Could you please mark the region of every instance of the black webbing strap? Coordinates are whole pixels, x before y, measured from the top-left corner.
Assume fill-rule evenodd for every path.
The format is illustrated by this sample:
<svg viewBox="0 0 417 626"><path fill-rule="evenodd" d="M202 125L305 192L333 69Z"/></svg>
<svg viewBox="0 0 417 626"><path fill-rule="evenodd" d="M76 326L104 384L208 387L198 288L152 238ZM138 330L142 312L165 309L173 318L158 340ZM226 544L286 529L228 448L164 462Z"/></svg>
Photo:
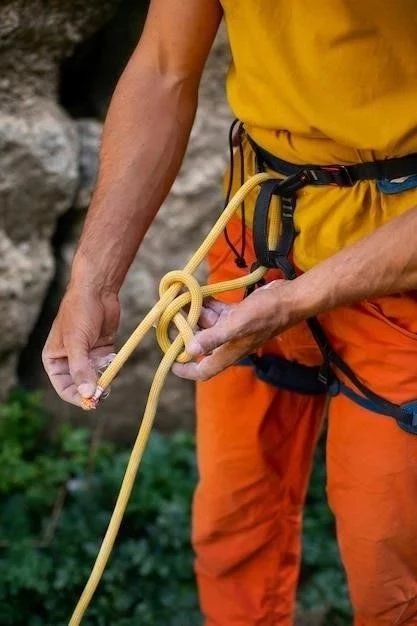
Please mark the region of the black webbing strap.
<svg viewBox="0 0 417 626"><path fill-rule="evenodd" d="M262 184L255 206L253 225L253 236L254 248L258 263L265 267L279 268L289 278L295 278L296 274L288 258L291 251L296 234L294 223L294 214L296 199L294 194L282 196L282 182L275 180L269 180ZM275 251L268 248L268 219L271 200L274 195L281 195L281 231L279 242Z"/></svg>
<svg viewBox="0 0 417 626"><path fill-rule="evenodd" d="M266 354L259 356L254 354L246 357L238 361L235 365L244 366L250 366L254 368L257 378L265 382L278 388L302 394L311 395L321 395L327 393L327 387L319 378L319 367L315 366L306 366L294 361L290 361L275 354Z"/></svg>
<svg viewBox="0 0 417 626"><path fill-rule="evenodd" d="M417 154L415 153L399 157L354 164L350 165L318 165L308 164L300 166L280 159L255 143L252 139L247 137L256 155L258 161L265 167L283 175L291 177L302 172L307 180L305 184L318 185L335 185L344 187L351 186L360 181L386 179L390 180L417 174Z"/></svg>
<svg viewBox="0 0 417 626"><path fill-rule="evenodd" d="M365 386L338 353L334 351L327 337L323 328L317 318L308 318L307 323L312 334L324 358L324 366L319 377L323 383L327 382L331 382L332 373L329 368L326 373L326 366L333 365L344 374L363 395L363 396L379 406L379 412L396 419L407 424L411 421L413 416L399 406L383 398ZM327 376L329 376L328 380L326 381Z"/></svg>

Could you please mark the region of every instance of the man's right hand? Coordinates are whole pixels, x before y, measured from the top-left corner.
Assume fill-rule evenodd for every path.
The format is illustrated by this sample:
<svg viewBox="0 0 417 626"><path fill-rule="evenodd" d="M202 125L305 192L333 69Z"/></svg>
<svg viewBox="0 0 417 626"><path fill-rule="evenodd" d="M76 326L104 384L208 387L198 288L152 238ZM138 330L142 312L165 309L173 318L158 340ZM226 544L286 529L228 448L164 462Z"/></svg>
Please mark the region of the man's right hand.
<svg viewBox="0 0 417 626"><path fill-rule="evenodd" d="M114 351L114 341L120 319L120 308L117 295L113 293L104 295L95 293L85 286L74 287L70 286L63 299L42 353L42 358L45 369L55 390L62 399L80 407L82 398L88 398L92 396L96 388L100 360Z"/></svg>
<svg viewBox="0 0 417 626"><path fill-rule="evenodd" d="M43 351L43 362L51 382L61 398L77 405L81 405L81 399L91 397L96 389L97 375L96 359L113 352L113 343L119 320L119 305L117 295L144 236L176 177L184 155L196 110L201 73L222 17L222 9L218 0L152 0L142 36L117 85L104 124L97 183L71 270L71 281Z"/></svg>

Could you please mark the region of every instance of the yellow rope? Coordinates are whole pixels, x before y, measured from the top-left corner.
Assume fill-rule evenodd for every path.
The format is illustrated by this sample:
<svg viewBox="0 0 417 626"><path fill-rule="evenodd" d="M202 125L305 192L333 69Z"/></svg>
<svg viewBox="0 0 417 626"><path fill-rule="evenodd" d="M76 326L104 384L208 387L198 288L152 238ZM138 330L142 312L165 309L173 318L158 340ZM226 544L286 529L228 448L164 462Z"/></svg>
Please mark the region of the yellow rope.
<svg viewBox="0 0 417 626"><path fill-rule="evenodd" d="M114 544L135 480L136 476L152 427L160 396L166 377L175 361L186 362L190 360L183 347L193 335L201 312L203 298L224 292L249 286L259 281L267 270L262 266L249 274L239 278L201 287L193 275L206 256L211 247L248 194L257 186L274 177L267 173L259 173L249 179L234 195L206 238L182 271L172 271L165 275L161 281L159 291L160 299L137 327L120 350L112 362L98 380L96 393L92 400L83 402L84 409L94 408L101 394L107 388L148 331L155 325L157 339L164 355L154 377L147 401L143 419L138 432L110 521L90 576L69 622L69 626L79 626L102 576ZM277 212L273 211L270 219L268 237L269 247L275 247L278 238L279 224ZM172 344L168 336L168 328L172 321L180 332ZM181 311L186 304L191 304L186 318ZM179 294L185 287L187 292Z"/></svg>

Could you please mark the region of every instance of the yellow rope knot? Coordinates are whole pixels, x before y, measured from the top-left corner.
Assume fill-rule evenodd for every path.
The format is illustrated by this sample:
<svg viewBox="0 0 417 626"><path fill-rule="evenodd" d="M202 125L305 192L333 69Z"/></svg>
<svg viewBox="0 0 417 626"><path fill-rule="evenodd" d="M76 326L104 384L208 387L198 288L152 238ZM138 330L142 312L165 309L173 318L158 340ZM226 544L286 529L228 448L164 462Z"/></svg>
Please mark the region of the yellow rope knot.
<svg viewBox="0 0 417 626"><path fill-rule="evenodd" d="M188 362L190 358L183 349L186 344L192 337L202 310L204 294L211 287L207 286L201 287L196 278L185 270L170 271L160 280L159 291L160 299L122 348L98 380L96 391L93 397L81 401L82 408L86 410L95 409L100 398L115 376L140 341L151 326L155 326L157 342L165 355L172 348L172 354L176 353L173 361ZM178 336L176 341L171 342L169 335L169 330L172 323L177 327ZM188 314L184 315L182 310L190 303ZM184 293L178 294L184 287L188 290Z"/></svg>
<svg viewBox="0 0 417 626"><path fill-rule="evenodd" d="M178 289L185 287L188 291L173 298L171 302L162 314L156 325L156 337L161 350L166 354L171 347L172 343L169 337L169 329L172 322L176 327L181 337L182 346L185 346L192 338L200 316L203 305L203 292L201 287L195 277L183 271L171 271L164 276L160 282L159 291L160 298L164 297L171 287ZM176 361L184 363L190 360L189 355L183 349L176 357ZM186 317L182 311L187 304L190 304L188 313Z"/></svg>
<svg viewBox="0 0 417 626"><path fill-rule="evenodd" d="M182 271L171 271L161 279L159 290L160 299L144 318L122 347L108 367L98 380L96 391L92 398L83 401L82 406L87 410L95 408L100 398L147 332L155 325L157 339L164 355L154 377L148 397L144 414L130 457L111 519L89 578L72 616L68 626L79 626L103 573L112 549L122 520L153 423L161 391L166 377L175 361L185 362L190 360L183 348L193 335L201 312L203 298L224 292L247 287L256 283L265 275L266 268L260 267L249 274L235 279L214 284L200 286L193 275L204 259L215 241L224 230L231 218L249 193L257 186L277 176L265 172L257 174L246 181L232 198L206 238ZM275 248L279 231L279 217L277 212L272 212L269 223L268 242L270 248ZM168 333L172 321L179 331L178 335L171 343ZM189 303L190 307L186 316L181 312ZM180 294L184 287L187 291Z"/></svg>

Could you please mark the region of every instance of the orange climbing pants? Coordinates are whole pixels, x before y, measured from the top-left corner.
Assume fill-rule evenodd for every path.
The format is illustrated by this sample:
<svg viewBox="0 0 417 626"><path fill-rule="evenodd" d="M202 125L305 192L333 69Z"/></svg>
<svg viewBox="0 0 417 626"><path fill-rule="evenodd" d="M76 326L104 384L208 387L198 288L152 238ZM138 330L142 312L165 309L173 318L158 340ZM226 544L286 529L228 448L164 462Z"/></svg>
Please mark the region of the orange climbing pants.
<svg viewBox="0 0 417 626"><path fill-rule="evenodd" d="M250 366L233 366L213 379L199 385L197 392L198 422L197 433L200 480L195 494L193 518L193 543L196 554L196 571L205 626L289 626L293 624L294 599L299 571L302 512L314 451L326 409L329 418L327 450L328 498L336 519L337 534L355 615L355 626L417 625L417 436L402 431L393 419L367 411L340 394L331 400L327 409L324 397L311 397L278 389L258 380ZM382 396L399 403L417 399L417 298L415 293L363 302L352 307L335 310L320 318L334 346L365 383ZM262 350L308 365L321 363L320 354L305 324L300 324L270 341ZM222 236L212 250L209 259L211 282L229 279L240 273ZM230 238L238 244L241 224L236 218L229 227ZM233 293L223 297L230 302L240 298L243 294ZM255 260L248 236L248 261ZM278 277L271 271L269 279Z"/></svg>

